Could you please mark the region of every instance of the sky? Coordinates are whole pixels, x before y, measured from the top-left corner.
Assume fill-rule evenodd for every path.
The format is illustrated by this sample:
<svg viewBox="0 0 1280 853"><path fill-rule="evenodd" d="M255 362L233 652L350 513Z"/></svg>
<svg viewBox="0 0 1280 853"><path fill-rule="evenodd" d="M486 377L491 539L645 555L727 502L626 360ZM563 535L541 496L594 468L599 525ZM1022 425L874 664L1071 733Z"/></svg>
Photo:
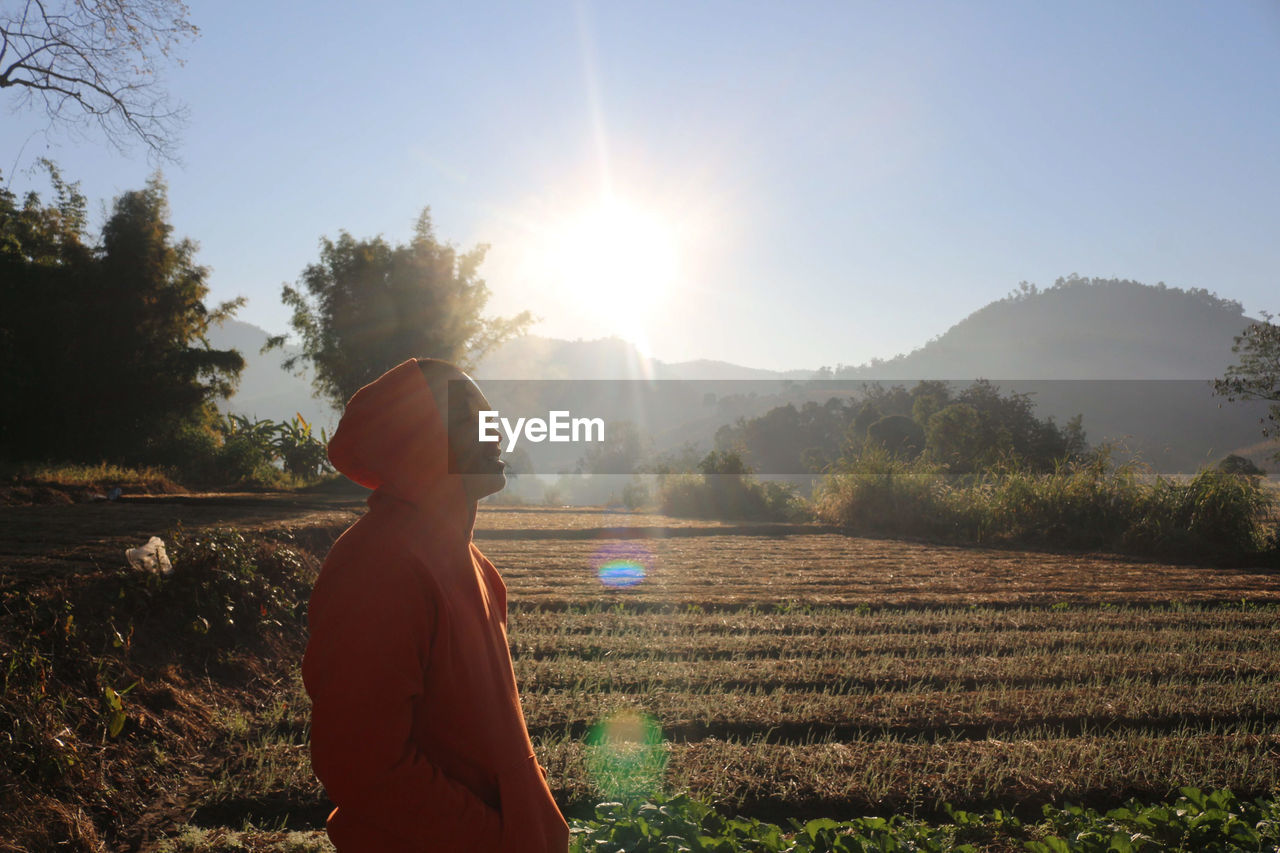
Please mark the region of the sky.
<svg viewBox="0 0 1280 853"><path fill-rule="evenodd" d="M539 318L530 332L565 339L623 336L664 362L711 359L776 370L860 363L911 351L1025 280L1044 287L1071 273L1209 290L1243 303L1247 313L1280 312L1280 1L1220 2L709 2L340 3L196 1L189 16L202 32L162 80L191 116L176 143L180 163L163 164L176 234L199 243L198 262L211 267L209 302L248 297L237 317L274 333L289 331L280 289L319 258L320 239L341 233L405 242L422 208L430 207L437 237L463 249L489 245L480 273L492 292L487 312L505 317L527 309ZM156 166L140 145L122 154L90 130L72 135L0 96L0 175L17 191L49 189L35 163L47 156L89 197L96 230L113 196L142 186Z"/></svg>

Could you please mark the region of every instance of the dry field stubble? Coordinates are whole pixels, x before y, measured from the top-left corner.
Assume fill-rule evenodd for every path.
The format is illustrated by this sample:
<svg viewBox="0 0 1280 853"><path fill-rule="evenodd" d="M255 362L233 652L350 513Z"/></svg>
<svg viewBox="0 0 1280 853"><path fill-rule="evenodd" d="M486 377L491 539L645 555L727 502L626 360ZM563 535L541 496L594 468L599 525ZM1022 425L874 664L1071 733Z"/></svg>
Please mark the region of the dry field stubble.
<svg viewBox="0 0 1280 853"><path fill-rule="evenodd" d="M482 514L476 538L509 582L511 640L528 721L565 802L580 804L602 795L583 738L593 727L619 713L648 715L661 727L666 785L690 789L728 807L771 819L906 810L937 815L944 800L965 808L1023 806L1067 798L1108 805L1130 796L1162 798L1182 785L1227 786L1249 795L1280 790L1280 576L1264 570L1219 569L1092 555L967 548L849 537L822 527L684 522L626 514L492 510ZM619 555L645 566L644 582L620 589L602 583L595 569Z"/></svg>
<svg viewBox="0 0 1280 853"><path fill-rule="evenodd" d="M610 794L597 748L583 744L588 731L621 713L655 720L662 737L650 746L651 784L692 791L733 810L772 819L911 810L936 815L943 800L968 808L1073 799L1108 804L1132 795L1154 800L1183 785L1231 787L1241 794L1272 793L1280 787L1280 576L1263 571L1225 570L1089 555L964 548L849 537L819 526L725 524L629 513L484 507L475 539L507 579L511 641L528 721L560 802L573 813ZM218 685L200 696L210 728L203 758L163 794L171 800L140 820L149 834L185 824L190 833L230 831L250 820L279 830L317 831L327 807L305 755L308 712L293 660L278 660L253 672L253 684ZM6 569L0 592L124 571L121 551L173 526L227 526L264 535L288 526L300 544L319 555L361 507L348 501L183 496L113 504L10 508L0 520ZM627 588L606 585L597 570L621 558L644 567L644 580ZM143 714L145 697L197 690L192 674L174 673L173 683L140 685L134 707ZM105 827L105 836L139 837Z"/></svg>

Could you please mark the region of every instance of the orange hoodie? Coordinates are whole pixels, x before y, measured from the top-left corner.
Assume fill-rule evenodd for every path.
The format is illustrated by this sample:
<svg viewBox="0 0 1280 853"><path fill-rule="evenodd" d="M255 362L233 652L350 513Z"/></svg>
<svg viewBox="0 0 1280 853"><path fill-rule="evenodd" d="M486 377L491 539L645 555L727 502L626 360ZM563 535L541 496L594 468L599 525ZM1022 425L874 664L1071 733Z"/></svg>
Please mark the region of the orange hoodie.
<svg viewBox="0 0 1280 853"><path fill-rule="evenodd" d="M331 462L345 476L373 490L368 512L336 541L321 570L308 607L309 639L301 671L312 704L311 752L313 768L337 807L328 818L327 832L340 853L463 851L470 853L564 853L569 832L536 761L521 710L507 638L505 584L471 539L476 504L467 500L459 476L448 474L450 452L444 422L417 363L411 359L388 372L352 396L328 449Z"/></svg>

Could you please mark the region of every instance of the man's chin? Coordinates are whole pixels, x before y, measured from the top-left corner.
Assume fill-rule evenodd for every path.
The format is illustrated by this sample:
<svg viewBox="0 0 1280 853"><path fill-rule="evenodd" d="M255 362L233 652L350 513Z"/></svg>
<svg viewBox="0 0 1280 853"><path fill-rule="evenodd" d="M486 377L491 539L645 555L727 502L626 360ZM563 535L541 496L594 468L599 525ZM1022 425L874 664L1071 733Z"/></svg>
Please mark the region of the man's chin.
<svg viewBox="0 0 1280 853"><path fill-rule="evenodd" d="M489 495L495 494L505 488L506 482L506 475L500 470L496 472L480 474L469 474L463 475L464 488L469 498L473 500L478 500Z"/></svg>

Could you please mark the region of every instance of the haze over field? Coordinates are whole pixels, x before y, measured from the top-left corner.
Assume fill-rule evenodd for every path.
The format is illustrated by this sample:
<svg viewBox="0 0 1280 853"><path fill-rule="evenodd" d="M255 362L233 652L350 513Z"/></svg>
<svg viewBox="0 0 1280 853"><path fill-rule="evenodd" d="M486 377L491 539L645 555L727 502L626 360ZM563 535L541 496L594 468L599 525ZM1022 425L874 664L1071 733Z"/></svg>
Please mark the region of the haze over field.
<svg viewBox="0 0 1280 853"><path fill-rule="evenodd" d="M528 308L541 318L533 333L555 339L621 337L668 364L703 359L780 370L860 363L910 351L1025 280L1044 287L1070 272L1206 289L1240 301L1250 315L1276 307L1280 119L1280 10L1265 0L1227 4L1161 3L839 5L707 3L581 3L437 6L383 3L356 13L330 2L294 7L231 2L195 5L190 15L202 34L165 78L171 95L190 108L190 123L177 148L183 164L166 167L175 232L200 241L214 301L246 295L240 319L277 334L289 326L279 289L317 258L317 240L340 232L404 240L422 206L431 205L440 236L461 246L493 245L482 271L494 292L489 310L505 316ZM50 156L94 203L142 184L151 168L140 150L123 157L93 135L45 134L44 114L10 109L0 124L1 171L13 190L48 189L35 163Z"/></svg>
<svg viewBox="0 0 1280 853"><path fill-rule="evenodd" d="M1250 320L1236 302L1211 295L1121 280L1093 281L1067 279L1043 291L1021 290L972 313L941 335L904 354L859 365L827 365L822 369L772 371L707 360L673 363L644 357L631 343L618 338L573 342L531 335L513 340L482 360L474 372L499 407L518 380L658 379L702 381L708 393L760 397L748 410L662 407L649 412L640 430L658 441L655 450L670 450L690 440L709 450L715 430L742 415L750 417L787 402L796 402L776 380L844 379L844 385L811 393L819 401L856 392L864 379L909 385L921 379L994 379L1004 382L1004 390L1031 393L1040 417L1053 416L1061 424L1081 412L1090 442L1119 441L1163 472L1187 472L1237 451L1262 460L1275 448L1260 440L1257 420L1265 415L1265 404L1227 404L1212 395L1208 380L1221 374L1233 360L1233 338ZM227 410L285 420L296 411L318 426L335 427L338 413L310 395L309 376L293 376L278 369L280 354L256 355L267 333L233 320L210 337L215 346L239 348L249 361L238 394L224 404Z"/></svg>

